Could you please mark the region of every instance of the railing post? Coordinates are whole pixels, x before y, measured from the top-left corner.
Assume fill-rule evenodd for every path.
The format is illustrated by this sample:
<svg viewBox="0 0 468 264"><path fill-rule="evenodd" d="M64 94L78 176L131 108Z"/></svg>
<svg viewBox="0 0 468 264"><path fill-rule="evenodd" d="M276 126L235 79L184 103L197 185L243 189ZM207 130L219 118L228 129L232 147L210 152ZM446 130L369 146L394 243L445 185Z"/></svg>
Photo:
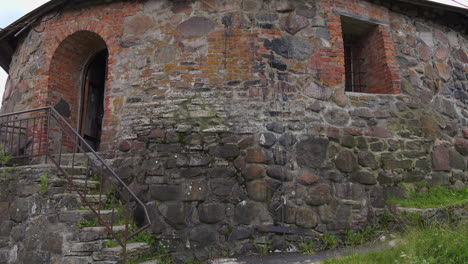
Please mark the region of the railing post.
<svg viewBox="0 0 468 264"><path fill-rule="evenodd" d="M12 127L13 130L11 131L10 136L10 145L8 150L11 154L13 147L13 137L14 127ZM8 130L10 129L8 128L7 128Z"/></svg>
<svg viewBox="0 0 468 264"><path fill-rule="evenodd" d="M48 152L50 151L49 148L50 148L49 143L50 123L51 115L51 107L47 108L47 124L46 141L46 150L45 161L47 164L47 157L48 157L50 153ZM60 165L60 162L59 163Z"/></svg>

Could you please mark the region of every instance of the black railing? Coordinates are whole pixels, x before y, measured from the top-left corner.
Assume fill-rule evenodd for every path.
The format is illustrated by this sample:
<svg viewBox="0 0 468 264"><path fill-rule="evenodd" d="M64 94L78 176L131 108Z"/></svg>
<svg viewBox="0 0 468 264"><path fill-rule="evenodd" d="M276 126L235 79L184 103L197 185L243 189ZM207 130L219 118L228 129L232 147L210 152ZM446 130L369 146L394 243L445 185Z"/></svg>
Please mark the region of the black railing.
<svg viewBox="0 0 468 264"><path fill-rule="evenodd" d="M125 264L127 250L126 246L130 239L150 226L151 222L147 209L140 199L134 193L78 133L53 107L45 107L36 109L0 115L0 142L6 154L12 156L14 160L23 159L29 160L44 157L47 164L48 160L53 163L61 174L66 178L69 190L79 195L82 201L95 215L100 224L105 227L111 236L123 248L123 259ZM142 227L137 227L133 221L133 215L136 209L144 213L145 223ZM125 225L122 232L113 228ZM78 158L82 162L77 166ZM76 175L77 170L80 175Z"/></svg>

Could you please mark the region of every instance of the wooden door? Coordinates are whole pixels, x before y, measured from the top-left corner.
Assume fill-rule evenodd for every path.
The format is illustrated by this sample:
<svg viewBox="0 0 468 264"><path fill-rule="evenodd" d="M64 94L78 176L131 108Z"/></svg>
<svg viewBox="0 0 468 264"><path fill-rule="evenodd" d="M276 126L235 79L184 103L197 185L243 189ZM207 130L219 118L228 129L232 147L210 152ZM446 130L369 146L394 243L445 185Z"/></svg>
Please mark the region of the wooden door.
<svg viewBox="0 0 468 264"><path fill-rule="evenodd" d="M85 73L82 95L82 102L80 131L81 135L94 150L97 151L99 147L102 128L102 124L104 112L104 92L106 76L107 62L107 50L97 54L90 62Z"/></svg>

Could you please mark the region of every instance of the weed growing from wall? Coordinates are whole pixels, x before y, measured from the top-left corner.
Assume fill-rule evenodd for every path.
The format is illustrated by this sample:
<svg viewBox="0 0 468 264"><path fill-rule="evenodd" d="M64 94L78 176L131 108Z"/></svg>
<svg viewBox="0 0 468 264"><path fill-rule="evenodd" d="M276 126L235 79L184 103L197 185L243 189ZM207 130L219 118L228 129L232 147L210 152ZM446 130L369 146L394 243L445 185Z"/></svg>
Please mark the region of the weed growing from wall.
<svg viewBox="0 0 468 264"><path fill-rule="evenodd" d="M0 145L0 166L2 167L6 167L11 159L13 158L12 156L7 154L2 145Z"/></svg>
<svg viewBox="0 0 468 264"><path fill-rule="evenodd" d="M91 220L85 220L87 219L80 221L77 225L77 227L81 229L81 228L88 227L95 227L99 225L97 218L95 218Z"/></svg>
<svg viewBox="0 0 468 264"><path fill-rule="evenodd" d="M266 241L268 242L262 243L254 242L253 244L259 255L267 255L271 250L271 246L270 242Z"/></svg>
<svg viewBox="0 0 468 264"><path fill-rule="evenodd" d="M48 192L48 174L46 173L40 176L40 192L42 195L46 195Z"/></svg>
<svg viewBox="0 0 468 264"><path fill-rule="evenodd" d="M339 239L337 237L330 233L325 233L321 238L322 245L321 245L320 249L323 250L332 249L330 250L337 248L339 243Z"/></svg>
<svg viewBox="0 0 468 264"><path fill-rule="evenodd" d="M315 253L314 248L315 243L314 242L312 239L306 240L303 237L300 242L297 243L298 250L303 254L310 255L314 254Z"/></svg>

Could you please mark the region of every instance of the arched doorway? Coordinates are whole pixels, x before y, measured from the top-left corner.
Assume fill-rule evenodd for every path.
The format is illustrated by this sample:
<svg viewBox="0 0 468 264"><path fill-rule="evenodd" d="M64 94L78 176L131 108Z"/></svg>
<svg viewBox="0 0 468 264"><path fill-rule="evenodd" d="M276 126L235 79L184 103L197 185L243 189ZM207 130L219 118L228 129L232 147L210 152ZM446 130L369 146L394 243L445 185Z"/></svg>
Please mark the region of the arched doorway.
<svg viewBox="0 0 468 264"><path fill-rule="evenodd" d="M69 36L61 42L52 57L49 72L49 86L47 104L52 105L81 135L91 146L94 150L98 150L101 140L102 122L104 114L104 97L107 75L108 48L105 42L98 34L88 31L78 31Z"/></svg>

